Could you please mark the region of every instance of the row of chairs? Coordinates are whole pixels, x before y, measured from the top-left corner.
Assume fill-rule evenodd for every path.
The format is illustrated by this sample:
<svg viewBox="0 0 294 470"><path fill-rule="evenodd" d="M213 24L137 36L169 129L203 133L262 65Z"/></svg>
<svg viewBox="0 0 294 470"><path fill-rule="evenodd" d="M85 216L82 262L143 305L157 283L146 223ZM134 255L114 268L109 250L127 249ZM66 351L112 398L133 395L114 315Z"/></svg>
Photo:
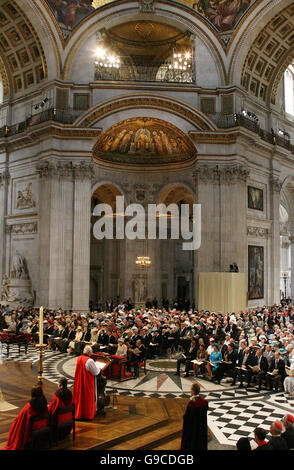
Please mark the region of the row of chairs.
<svg viewBox="0 0 294 470"><path fill-rule="evenodd" d="M30 430L29 449L38 449L45 441L48 448L52 447L52 443L55 442L55 445L58 446L59 440L63 438L64 433L71 428L72 430L72 439L75 440L75 405L73 404L66 408L57 410L55 414L56 418L55 422L53 424L51 414L47 411L41 414L39 414L30 418Z"/></svg>

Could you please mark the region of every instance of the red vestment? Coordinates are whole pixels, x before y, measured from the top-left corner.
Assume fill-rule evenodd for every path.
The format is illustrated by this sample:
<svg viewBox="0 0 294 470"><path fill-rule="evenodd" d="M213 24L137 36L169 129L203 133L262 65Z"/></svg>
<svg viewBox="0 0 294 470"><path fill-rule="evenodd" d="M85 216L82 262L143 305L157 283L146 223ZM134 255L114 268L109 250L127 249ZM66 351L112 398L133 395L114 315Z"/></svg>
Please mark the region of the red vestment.
<svg viewBox="0 0 294 470"><path fill-rule="evenodd" d="M3 450L23 450L26 444L30 439L30 418L39 414L31 406L30 402L28 402L21 411L17 418L13 422L10 429L7 443ZM40 428L47 425L48 421L46 418L45 420L38 422L34 427L34 429Z"/></svg>
<svg viewBox="0 0 294 470"><path fill-rule="evenodd" d="M73 399L75 406L75 419L93 419L96 413L95 392L95 379L93 375L89 372L87 370L85 366L86 362L89 360L89 356L83 355L79 356L77 361L74 380Z"/></svg>
<svg viewBox="0 0 294 470"><path fill-rule="evenodd" d="M51 413L51 422L57 425L56 421L57 417L55 414L58 410L67 408L71 406L73 402L72 397L68 400L64 400L55 393L52 398L50 404L49 402L48 409L49 413ZM72 412L70 412L63 415L60 415L59 418L58 423L66 422L72 418Z"/></svg>

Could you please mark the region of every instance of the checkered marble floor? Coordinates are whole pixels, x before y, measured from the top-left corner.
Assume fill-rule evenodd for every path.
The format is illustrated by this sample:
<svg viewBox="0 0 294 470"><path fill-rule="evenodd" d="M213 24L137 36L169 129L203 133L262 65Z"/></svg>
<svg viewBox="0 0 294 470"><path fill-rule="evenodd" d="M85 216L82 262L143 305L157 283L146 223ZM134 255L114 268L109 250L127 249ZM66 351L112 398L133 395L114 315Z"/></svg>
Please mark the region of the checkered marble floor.
<svg viewBox="0 0 294 470"><path fill-rule="evenodd" d="M285 414L285 410L275 406L267 401L260 400L240 400L221 402L222 401L209 403L208 425L220 444L229 445L235 445L238 440L242 437L246 437L253 438L253 432L255 428L259 426L268 431L272 422L281 420Z"/></svg>
<svg viewBox="0 0 294 470"><path fill-rule="evenodd" d="M294 414L294 399L289 399L284 393L270 393L265 390L260 392L255 387L249 388L239 388L223 381L220 386L202 378L196 377L201 386L201 393L209 402L208 425L220 444L229 445L236 449L236 443L240 437L248 436L252 438L255 427L261 426L268 430L272 421L281 420L286 413ZM106 390L109 394L151 398L189 398L191 384L195 381L194 377L175 376L175 370L155 370L151 366L146 375L141 371L139 378L129 380L122 382L108 380ZM55 384L62 375L68 379L69 386L73 386L73 381L77 357L45 350L43 363L44 371L44 377ZM8 359L6 356L6 350L2 351L2 361L11 361L31 362L33 370L37 373L38 363L38 350L30 345L26 356L23 349L19 355L18 346L12 345Z"/></svg>

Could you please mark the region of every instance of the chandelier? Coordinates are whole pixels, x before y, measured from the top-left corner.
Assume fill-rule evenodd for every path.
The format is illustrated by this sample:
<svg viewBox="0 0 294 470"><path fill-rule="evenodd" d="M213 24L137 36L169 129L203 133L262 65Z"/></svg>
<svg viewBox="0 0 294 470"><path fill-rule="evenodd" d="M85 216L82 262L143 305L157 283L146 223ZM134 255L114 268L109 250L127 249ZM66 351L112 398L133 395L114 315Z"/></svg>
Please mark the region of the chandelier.
<svg viewBox="0 0 294 470"><path fill-rule="evenodd" d="M186 71L190 69L191 69L192 65L192 54L188 51L187 51L183 53L178 53L174 52L173 55L173 59L172 63L169 64L169 69L171 70L182 71Z"/></svg>
<svg viewBox="0 0 294 470"><path fill-rule="evenodd" d="M151 265L151 261L149 257L147 256L138 256L136 260L136 265L142 267L149 267Z"/></svg>
<svg viewBox="0 0 294 470"><path fill-rule="evenodd" d="M120 58L113 53L111 53L107 52L104 48L100 47L96 49L95 60L95 65L103 68L114 69L119 69L120 65Z"/></svg>

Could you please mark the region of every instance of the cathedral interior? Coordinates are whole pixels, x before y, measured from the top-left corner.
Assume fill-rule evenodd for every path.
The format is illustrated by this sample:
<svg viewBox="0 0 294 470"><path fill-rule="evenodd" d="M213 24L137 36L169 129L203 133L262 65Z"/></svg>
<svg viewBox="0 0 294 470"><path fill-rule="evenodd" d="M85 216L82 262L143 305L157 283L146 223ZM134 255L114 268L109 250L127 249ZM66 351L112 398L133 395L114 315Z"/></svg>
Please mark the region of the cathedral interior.
<svg viewBox="0 0 294 470"><path fill-rule="evenodd" d="M118 302L129 298L136 308L145 308L146 301L188 301L195 309L230 312L280 304L281 299L294 297L294 2L290 0L69 0L0 0L0 304L16 308L20 304L29 309L46 309L86 313L110 299ZM102 203L114 210L113 223L118 227L121 214L116 207L117 198L123 198L122 212L125 217L131 204L138 205L146 211L149 205L188 206L190 225L195 204L201 206L201 244L197 250L183 250L184 234L176 238L121 237L116 230L111 240L96 238L94 227L99 218L95 208ZM142 428L151 426L151 420L164 420L165 407L155 400L171 400L180 425L186 399L191 385L189 379L174 379L170 363L159 366L150 362L147 377L124 382L107 381L109 389L118 391L122 423L136 396L142 401ZM293 410L294 401L285 401L282 393L264 398L250 389L243 393L203 381L203 393L211 399L209 425L214 447L232 448L237 441L229 425L227 431L218 422L224 400L231 400L231 409L251 405L252 418L263 402L271 414ZM62 355L54 363L45 352L44 373L51 394L58 376L63 373L73 385L75 360ZM5 372L20 358L14 377L24 377L24 389L27 394L38 355L29 345L29 356L13 354L1 366ZM177 449L179 439L178 428L159 445L150 440L146 448ZM81 448L107 449L91 434L77 441ZM7 400L19 407L24 401L23 395L10 395L8 378L2 387ZM17 413L16 408L3 417L1 449L7 436L7 425ZM109 435L110 448L136 448ZM115 413L113 409L102 423L105 434ZM237 263L236 285L230 272L232 263ZM167 234L172 230L172 217L166 216ZM149 415L152 399L154 403L154 416ZM226 299L225 288L235 290ZM81 427L81 436L90 432ZM139 264L143 258L150 264Z"/></svg>

